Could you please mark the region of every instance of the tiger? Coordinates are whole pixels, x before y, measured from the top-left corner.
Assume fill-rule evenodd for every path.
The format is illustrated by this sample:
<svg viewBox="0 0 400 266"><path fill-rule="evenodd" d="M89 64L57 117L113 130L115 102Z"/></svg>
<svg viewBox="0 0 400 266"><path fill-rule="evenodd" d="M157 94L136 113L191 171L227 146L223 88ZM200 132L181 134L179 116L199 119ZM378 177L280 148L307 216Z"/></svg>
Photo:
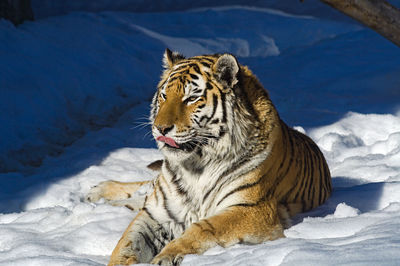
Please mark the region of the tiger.
<svg viewBox="0 0 400 266"><path fill-rule="evenodd" d="M163 72L151 105L150 118L153 136L163 156L163 161L154 163L153 168L160 171L158 176L152 181L125 183L113 181L102 182L90 191L87 199L94 202L101 198L124 205L142 185L151 185L151 192L142 197L136 205L125 205L139 212L129 225L113 251L108 265L128 265L138 263L149 263L163 265L179 265L186 254L201 254L214 246L228 247L238 243L255 244L284 237L284 230L290 226L290 220L296 214L310 210L324 203L332 192L331 176L326 160L317 145L306 135L287 126L281 119L267 92L248 67L240 64L235 56L229 53L197 56L187 58L181 54L166 49L163 58Z"/></svg>

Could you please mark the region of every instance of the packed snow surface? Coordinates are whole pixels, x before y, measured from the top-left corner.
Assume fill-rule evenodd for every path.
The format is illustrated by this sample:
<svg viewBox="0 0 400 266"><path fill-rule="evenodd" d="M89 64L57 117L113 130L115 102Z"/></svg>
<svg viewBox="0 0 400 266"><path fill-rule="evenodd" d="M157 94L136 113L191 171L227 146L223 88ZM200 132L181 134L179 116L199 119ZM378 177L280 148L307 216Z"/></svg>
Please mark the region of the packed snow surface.
<svg viewBox="0 0 400 266"><path fill-rule="evenodd" d="M294 218L294 225L285 231L286 238L257 245L238 245L228 248L215 247L202 255L188 255L182 263L187 265L399 265L400 259L400 50L368 29L342 21L331 21L267 9L234 7L190 10L186 12L141 14L110 12L94 14L77 13L30 22L16 28L6 21L0 21L0 183L0 265L104 265L124 230L136 214L125 207L113 207L101 201L93 205L83 199L91 187L104 180L135 181L148 180L157 176L146 165L163 157L155 148L147 122L149 103L161 70L161 55L165 47L181 51L188 56L204 53L229 52L239 55L239 61L249 66L267 88L283 119L315 140L325 155L332 173L334 190L330 199L318 208Z"/></svg>

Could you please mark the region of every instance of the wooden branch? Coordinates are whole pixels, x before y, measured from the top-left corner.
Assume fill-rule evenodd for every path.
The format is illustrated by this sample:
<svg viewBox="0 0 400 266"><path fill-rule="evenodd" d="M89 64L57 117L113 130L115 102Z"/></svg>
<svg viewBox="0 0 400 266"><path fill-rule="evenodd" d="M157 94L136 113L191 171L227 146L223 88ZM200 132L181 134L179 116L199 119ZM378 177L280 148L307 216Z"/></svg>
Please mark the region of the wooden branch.
<svg viewBox="0 0 400 266"><path fill-rule="evenodd" d="M400 47L400 10L390 4L384 0L319 0L324 3L325 3L351 17L371 28L395 44Z"/></svg>

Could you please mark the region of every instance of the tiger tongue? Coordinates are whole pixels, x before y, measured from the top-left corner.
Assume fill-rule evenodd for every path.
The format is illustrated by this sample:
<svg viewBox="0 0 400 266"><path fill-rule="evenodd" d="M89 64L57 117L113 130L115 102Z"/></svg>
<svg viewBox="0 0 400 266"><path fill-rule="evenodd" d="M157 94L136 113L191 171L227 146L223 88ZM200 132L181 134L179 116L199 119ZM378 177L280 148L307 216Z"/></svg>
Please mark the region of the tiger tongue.
<svg viewBox="0 0 400 266"><path fill-rule="evenodd" d="M166 143L167 144L172 147L179 148L179 147L175 141L171 138L164 136L160 136L156 138L157 141L161 141Z"/></svg>

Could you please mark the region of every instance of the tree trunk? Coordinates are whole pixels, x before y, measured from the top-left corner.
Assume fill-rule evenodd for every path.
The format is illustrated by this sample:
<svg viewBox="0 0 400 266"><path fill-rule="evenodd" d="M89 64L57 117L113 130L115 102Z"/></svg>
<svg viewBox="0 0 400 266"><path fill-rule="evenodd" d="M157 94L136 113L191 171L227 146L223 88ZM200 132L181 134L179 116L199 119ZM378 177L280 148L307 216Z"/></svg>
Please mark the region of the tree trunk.
<svg viewBox="0 0 400 266"><path fill-rule="evenodd" d="M319 0L324 3L325 3L364 24L377 32L400 47L400 10L390 4L384 0Z"/></svg>
<svg viewBox="0 0 400 266"><path fill-rule="evenodd" d="M3 18L9 20L16 25L21 24L23 21L28 20L33 20L33 17L34 18L30 0L0 0L0 18Z"/></svg>

